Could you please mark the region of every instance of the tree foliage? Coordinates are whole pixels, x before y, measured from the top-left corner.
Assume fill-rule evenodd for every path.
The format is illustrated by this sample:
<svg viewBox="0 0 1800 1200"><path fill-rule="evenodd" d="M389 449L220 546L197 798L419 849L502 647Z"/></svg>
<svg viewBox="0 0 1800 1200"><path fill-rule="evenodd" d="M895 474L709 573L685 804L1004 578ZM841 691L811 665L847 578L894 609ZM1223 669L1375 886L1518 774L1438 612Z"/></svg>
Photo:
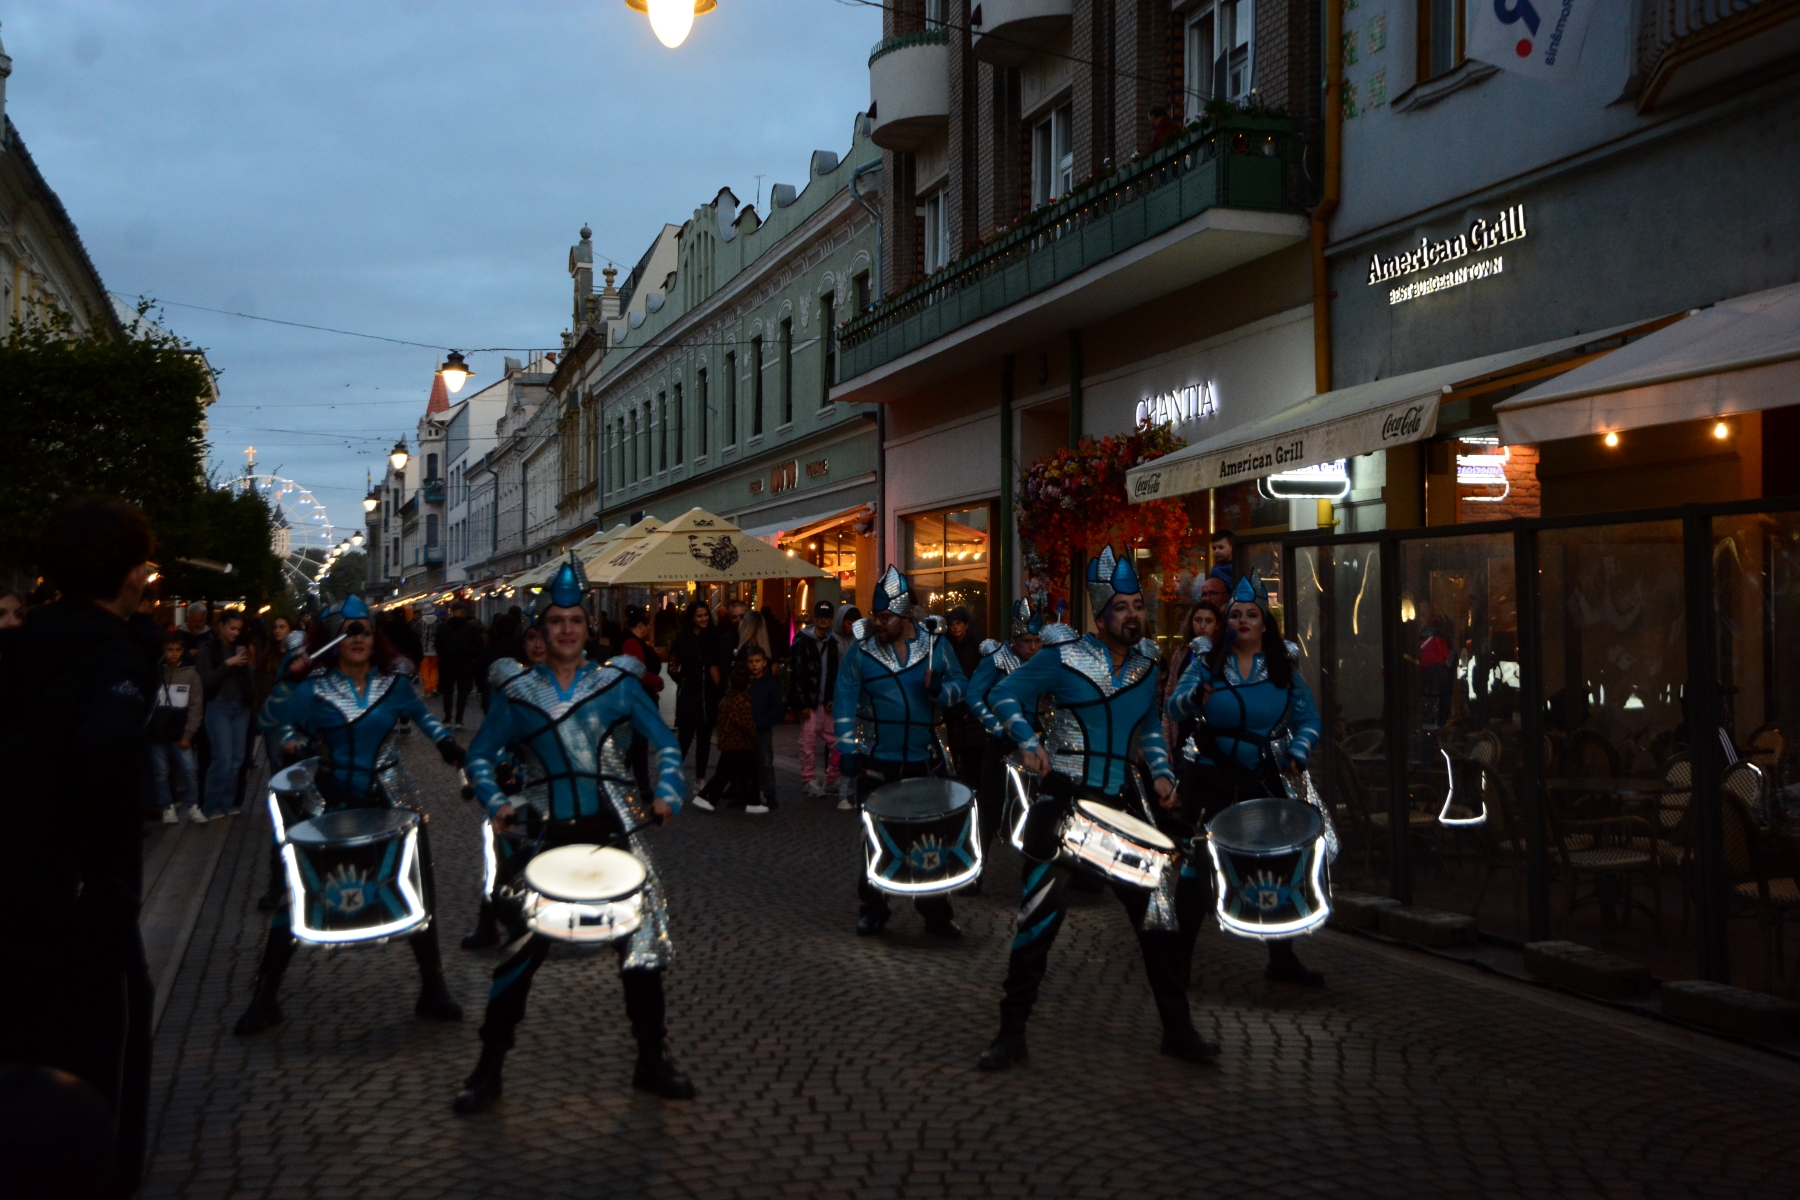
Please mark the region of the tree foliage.
<svg viewBox="0 0 1800 1200"><path fill-rule="evenodd" d="M360 549L340 556L320 581L320 599L325 604L337 603L351 594L363 592L367 579L368 555Z"/></svg>
<svg viewBox="0 0 1800 1200"><path fill-rule="evenodd" d="M0 567L29 570L33 565L36 532L51 513L70 499L86 495L117 497L142 506L154 523L167 594L262 600L280 591L280 566L271 549L269 510L258 495L237 496L209 484L204 473L204 406L213 389L209 369L197 350L141 319L121 339L104 328L78 334L64 315L16 326L0 345L0 461ZM178 558L206 559L234 565L231 576L183 565Z"/></svg>

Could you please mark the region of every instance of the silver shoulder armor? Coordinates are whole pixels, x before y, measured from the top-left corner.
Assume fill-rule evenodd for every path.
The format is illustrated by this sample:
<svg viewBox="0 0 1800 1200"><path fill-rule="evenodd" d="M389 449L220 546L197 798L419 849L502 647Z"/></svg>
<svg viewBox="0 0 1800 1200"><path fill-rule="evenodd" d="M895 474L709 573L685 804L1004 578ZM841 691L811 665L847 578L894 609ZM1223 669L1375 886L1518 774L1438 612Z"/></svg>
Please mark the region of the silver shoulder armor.
<svg viewBox="0 0 1800 1200"><path fill-rule="evenodd" d="M1000 649L1003 643L997 639L990 638L984 640L979 644L978 651L979 655L984 658L993 654Z"/></svg>
<svg viewBox="0 0 1800 1200"><path fill-rule="evenodd" d="M613 657L604 666L632 675L641 681L645 677L646 667L644 663L633 655L626 654Z"/></svg>
<svg viewBox="0 0 1800 1200"><path fill-rule="evenodd" d="M1047 647L1067 644L1079 641L1081 636L1067 623L1060 622L1045 625L1041 634L1042 644Z"/></svg>
<svg viewBox="0 0 1800 1200"><path fill-rule="evenodd" d="M1190 643L1191 653L1196 656L1205 656L1212 651L1214 643L1210 637L1202 635L1193 639Z"/></svg>
<svg viewBox="0 0 1800 1200"><path fill-rule="evenodd" d="M1290 640L1284 643L1291 660L1297 663L1301 657L1301 649L1298 643Z"/></svg>
<svg viewBox="0 0 1800 1200"><path fill-rule="evenodd" d="M492 689L502 689L508 683L525 672L526 668L516 659L509 657L497 658L491 665L489 672L489 684Z"/></svg>
<svg viewBox="0 0 1800 1200"><path fill-rule="evenodd" d="M859 618L851 625L851 635L853 640L858 643L863 642L869 635L870 630L867 618Z"/></svg>
<svg viewBox="0 0 1800 1200"><path fill-rule="evenodd" d="M1153 637L1144 637L1137 645L1138 651L1152 660L1160 660L1162 651Z"/></svg>

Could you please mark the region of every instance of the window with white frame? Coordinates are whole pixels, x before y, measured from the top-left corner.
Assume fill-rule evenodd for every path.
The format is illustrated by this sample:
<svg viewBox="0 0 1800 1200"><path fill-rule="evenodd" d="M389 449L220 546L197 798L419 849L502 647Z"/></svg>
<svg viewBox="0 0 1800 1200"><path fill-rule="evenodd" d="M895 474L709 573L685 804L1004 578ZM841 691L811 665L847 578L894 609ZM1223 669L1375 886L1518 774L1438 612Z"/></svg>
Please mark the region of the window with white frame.
<svg viewBox="0 0 1800 1200"><path fill-rule="evenodd" d="M1051 114L1036 125L1033 131L1032 156L1032 202L1034 206L1050 202L1072 190L1073 182L1072 126L1073 120L1073 105L1065 104L1053 110Z"/></svg>
<svg viewBox="0 0 1800 1200"><path fill-rule="evenodd" d="M925 273L930 274L944 267L949 262L949 240L947 192L941 189L927 199L923 208L923 252Z"/></svg>
<svg viewBox="0 0 1800 1200"><path fill-rule="evenodd" d="M1191 115L1198 115L1209 99L1243 102L1254 88L1254 5L1251 0L1215 0L1199 5L1190 13L1186 28L1186 101L1184 108Z"/></svg>

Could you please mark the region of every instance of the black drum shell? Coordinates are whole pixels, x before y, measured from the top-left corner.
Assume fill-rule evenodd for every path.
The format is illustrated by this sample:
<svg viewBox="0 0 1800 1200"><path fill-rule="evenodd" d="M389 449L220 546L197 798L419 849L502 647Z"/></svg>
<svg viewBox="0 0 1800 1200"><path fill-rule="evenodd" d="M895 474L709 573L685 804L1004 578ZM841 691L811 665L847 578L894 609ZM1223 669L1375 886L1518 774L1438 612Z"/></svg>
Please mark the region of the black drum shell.
<svg viewBox="0 0 1800 1200"><path fill-rule="evenodd" d="M1309 805L1284 797L1262 797L1233 804L1215 816L1207 825L1208 834L1215 845L1242 855L1261 856L1308 847L1322 835L1322 821L1317 811Z"/></svg>
<svg viewBox="0 0 1800 1200"><path fill-rule="evenodd" d="M305 821L289 830L289 841L300 875L306 927L334 934L350 934L404 920L409 914L399 875L406 861L404 838L420 823L417 813L384 808L343 810ZM415 861L411 886L419 887L418 865Z"/></svg>

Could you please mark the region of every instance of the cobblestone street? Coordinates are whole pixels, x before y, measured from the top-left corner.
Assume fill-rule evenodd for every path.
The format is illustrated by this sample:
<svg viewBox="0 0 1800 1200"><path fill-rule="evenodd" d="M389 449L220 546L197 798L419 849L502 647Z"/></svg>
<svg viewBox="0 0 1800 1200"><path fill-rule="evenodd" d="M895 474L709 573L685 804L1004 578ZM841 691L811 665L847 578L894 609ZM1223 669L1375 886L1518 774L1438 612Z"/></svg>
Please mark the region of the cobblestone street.
<svg viewBox="0 0 1800 1200"><path fill-rule="evenodd" d="M473 921L479 876L477 813L421 737L406 752L431 809L442 933L451 987L468 1012L459 1026L415 1020L416 971L405 946L299 954L284 989L285 1024L251 1040L229 1034L246 1001L264 923L254 904L266 880L267 814L236 819L157 1035L148 1196L343 1197L701 1197L1610 1195L1793 1196L1800 1165L1792 1114L1800 1067L1767 1055L1338 933L1315 937L1302 952L1330 981L1315 995L1264 983L1260 949L1209 930L1202 934L1194 988L1196 1025L1225 1049L1215 1066L1193 1067L1157 1055L1158 1022L1131 933L1110 894L1076 895L1031 1030L1029 1066L988 1076L973 1067L995 1027L1017 872L1010 849L999 855L984 896L957 899L961 943L929 941L907 907L878 941L853 936L858 823L826 802L789 799L770 817L688 811L654 840L668 888L678 959L668 978L672 1048L700 1090L694 1103L666 1104L629 1088L632 1049L611 953L557 956L539 973L498 1107L474 1118L453 1117L448 1102L477 1056L476 1028L496 954L456 948ZM792 762L792 727L777 748ZM782 795L798 796L791 768Z"/></svg>

